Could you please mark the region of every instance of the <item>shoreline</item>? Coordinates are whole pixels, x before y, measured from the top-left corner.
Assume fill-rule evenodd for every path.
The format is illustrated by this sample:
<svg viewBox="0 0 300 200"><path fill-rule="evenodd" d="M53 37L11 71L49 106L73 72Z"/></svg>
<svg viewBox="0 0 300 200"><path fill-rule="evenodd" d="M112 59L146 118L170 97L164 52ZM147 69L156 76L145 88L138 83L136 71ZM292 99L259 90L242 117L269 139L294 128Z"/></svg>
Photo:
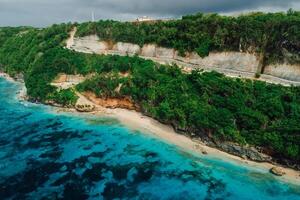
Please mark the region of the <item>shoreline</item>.
<svg viewBox="0 0 300 200"><path fill-rule="evenodd" d="M115 118L119 120L121 124L130 129L134 131L140 131L144 134L146 134L162 140L162 141L180 148L181 150L195 154L199 156L208 156L228 162L236 164L241 164L250 167L258 168L263 169L266 173L270 173L269 170L274 167L279 167L283 169L286 174L283 176L277 176L273 175L275 178L285 182L300 185L300 171L295 170L290 168L284 167L266 162L262 162L262 163L249 160L243 159L239 157L225 152L215 148L210 147L199 141L193 140L187 136L177 133L171 126L165 125L157 121L138 112L119 108L114 109L110 109L104 108L106 112L104 114L96 111L93 115L102 116L107 116Z"/></svg>
<svg viewBox="0 0 300 200"><path fill-rule="evenodd" d="M57 115L62 112L74 114L75 112L79 116L83 114L104 117L109 117L117 119L119 122L127 128L134 131L138 131L142 133L159 139L171 145L173 145L186 152L200 156L209 156L212 158L223 160L223 161L239 165L239 164L250 167L259 168L263 170L267 173L270 173L269 170L274 167L281 167L286 174L282 176L278 176L272 175L278 180L293 184L300 185L300 171L299 171L283 166L266 162L257 162L249 160L227 153L216 148L210 147L199 141L194 140L187 136L177 133L171 126L165 125L154 119L136 111L118 108L113 109L100 106L92 102L82 95L78 94L83 101L95 106L95 111L87 113L80 112L73 108L68 108L51 106ZM26 100L26 89L25 84L22 84L20 90L16 92L17 98L22 101ZM2 77L9 81L20 83L5 73L1 72L0 77Z"/></svg>
<svg viewBox="0 0 300 200"><path fill-rule="evenodd" d="M177 133L171 126L163 124L156 120L150 117L144 115L140 112L137 111L119 108L106 108L95 103L87 98L83 94L77 93L82 102L95 106L95 111L83 114L103 117L108 117L116 119L123 125L127 128L134 131L138 131L143 134L151 136L161 140L171 145L175 145L177 147L181 150L188 153L194 154L198 156L209 156L212 158L223 160L223 161L239 165L243 165L246 167L250 167L262 169L266 174L270 174L275 178L281 181L293 184L300 185L300 171L295 170L291 168L277 164L273 164L268 162L258 162L242 158L223 151L216 148L210 147L201 142L202 141L194 140L187 136ZM286 174L282 176L276 176L270 173L270 169L274 167L283 169ZM77 109L64 108L60 111L64 111L78 114L80 117L83 113L76 110Z"/></svg>
<svg viewBox="0 0 300 200"><path fill-rule="evenodd" d="M20 85L20 89L17 91L16 92L16 98L19 100L26 101L27 99L27 88L25 87L25 83L17 80L13 78L6 73L4 72L0 72L0 79L1 77L3 78L7 81L19 84Z"/></svg>
<svg viewBox="0 0 300 200"><path fill-rule="evenodd" d="M8 81L13 82L18 82L6 73L1 71L0 72L0 77L4 78Z"/></svg>

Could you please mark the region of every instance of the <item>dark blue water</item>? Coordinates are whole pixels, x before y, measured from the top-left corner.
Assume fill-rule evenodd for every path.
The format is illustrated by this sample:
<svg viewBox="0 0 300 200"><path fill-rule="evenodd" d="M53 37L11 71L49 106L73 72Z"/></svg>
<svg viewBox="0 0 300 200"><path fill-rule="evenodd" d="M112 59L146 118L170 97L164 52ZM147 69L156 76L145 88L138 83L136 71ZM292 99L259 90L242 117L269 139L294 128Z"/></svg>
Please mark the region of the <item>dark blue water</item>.
<svg viewBox="0 0 300 200"><path fill-rule="evenodd" d="M115 120L90 116L80 117L69 114L55 113L52 108L18 101L15 94L20 86L0 78L0 190L0 199L173 199L249 199L262 200L275 199L281 200L288 199L300 199L300 186L284 183L276 179L266 171L262 170L243 167L207 156L201 157L187 153L173 146L141 133L131 131L120 124Z"/></svg>

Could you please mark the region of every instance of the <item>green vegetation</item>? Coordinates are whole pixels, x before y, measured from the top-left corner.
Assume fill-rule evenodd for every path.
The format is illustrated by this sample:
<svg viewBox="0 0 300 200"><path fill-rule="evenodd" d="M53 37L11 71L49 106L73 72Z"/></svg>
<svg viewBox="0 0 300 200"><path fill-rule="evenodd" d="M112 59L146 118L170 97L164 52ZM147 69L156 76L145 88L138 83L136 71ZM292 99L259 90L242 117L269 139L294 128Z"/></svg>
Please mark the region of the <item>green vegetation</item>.
<svg viewBox="0 0 300 200"><path fill-rule="evenodd" d="M49 100L51 100L59 104L64 106L75 105L75 104L77 101L78 97L75 95L74 94L74 90L70 89L66 89L64 90L56 91L50 95L49 96Z"/></svg>
<svg viewBox="0 0 300 200"><path fill-rule="evenodd" d="M200 13L196 15L186 16L179 20L163 21L139 23L124 23L110 20L91 23L84 23L79 25L77 35L84 36L96 33L100 39L106 40L134 43L142 46L148 43L154 43L164 47L174 48L178 50L182 56L186 52L196 51L202 57L207 56L210 51L240 51L261 53L264 59L263 64L286 61L292 63L300 63L299 55L300 49L300 12L290 10L286 13L253 13L236 17L222 16L215 14L204 14Z"/></svg>
<svg viewBox="0 0 300 200"><path fill-rule="evenodd" d="M65 106L74 105L77 99L74 89L70 89L58 91L51 83L59 73L76 74L96 74L76 87L77 91L93 91L98 97L129 97L141 107L142 112L153 117L164 123L171 124L178 130L199 135L207 134L215 140L230 141L263 147L277 157L291 160L300 165L300 87L285 87L262 82L229 78L215 72L194 71L189 74L182 73L177 66L166 66L136 57L105 56L79 53L63 48L64 42L72 28L72 24L62 24L43 29L37 29L25 27L19 28L0 28L0 68L13 76L23 73L30 98L42 102L54 101ZM238 50L241 43L241 48L246 51L253 47L255 52L264 52L268 62L284 59L283 50L299 54L300 29L299 12L264 14L259 13L243 16L237 18L198 14L194 16L187 16L180 20L152 23L140 23L136 24L104 21L79 25L79 35L85 35L96 31L101 38L140 44L154 42L162 46L173 47L183 52L196 50L200 55L205 56L210 50ZM121 84L120 91L116 90Z"/></svg>
<svg viewBox="0 0 300 200"><path fill-rule="evenodd" d="M70 104L74 103L75 94L71 95L69 90L68 95L66 95L66 92L57 93L56 88L50 85L50 83L56 76L59 72L74 73L72 70L72 66L65 65L64 60L64 53L68 53L62 47L63 41L68 37L68 33L71 29L71 24L63 24L59 25L54 25L51 27L43 29L25 28L8 28L0 29L0 35L2 35L0 42L0 67L12 76L14 76L20 73L24 74L28 94L32 100L37 100L42 102L46 102L46 100L50 100L54 96L59 97L62 104ZM70 100L67 100L61 96L69 96Z"/></svg>
<svg viewBox="0 0 300 200"><path fill-rule="evenodd" d="M78 85L77 87L78 91L91 91L97 95L97 96L102 98L111 97L122 97L115 89L127 79L125 78L120 78L120 77L117 73L111 74L102 73L97 75L91 79L87 80L83 83Z"/></svg>
<svg viewBox="0 0 300 200"><path fill-rule="evenodd" d="M136 57L131 58L127 57L109 56L104 59L110 58L111 65L116 67L110 69L115 73L107 73L103 66L99 66L98 70L99 75L84 82L76 87L81 91L90 91L101 97L111 96L124 97L130 96L134 101L140 105L143 112L164 123L171 124L178 130L196 134L206 133L210 133L214 139L220 140L233 141L243 144L250 144L260 146L273 151L275 156L289 158L297 162L300 161L300 88L292 87L285 87L277 85L269 84L263 82L228 78L216 72L204 73L200 71L194 71L190 74L183 74L178 67L158 65L150 61L146 61ZM118 67L124 64L125 61L132 66L129 70L130 76L125 78L121 76L115 75L120 72ZM120 92L116 94L114 90L121 82L123 85Z"/></svg>

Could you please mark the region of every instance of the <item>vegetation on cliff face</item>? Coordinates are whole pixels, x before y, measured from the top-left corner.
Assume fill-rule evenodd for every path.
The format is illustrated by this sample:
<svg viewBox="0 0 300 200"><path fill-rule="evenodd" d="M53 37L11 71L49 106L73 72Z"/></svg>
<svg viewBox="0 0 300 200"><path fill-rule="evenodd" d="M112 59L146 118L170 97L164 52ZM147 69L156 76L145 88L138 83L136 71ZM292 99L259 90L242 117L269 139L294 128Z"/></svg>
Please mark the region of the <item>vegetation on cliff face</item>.
<svg viewBox="0 0 300 200"><path fill-rule="evenodd" d="M177 66L170 66L158 65L150 61L146 61L137 57L127 57L109 56L104 59L110 59L110 73L107 73L107 66L101 64L97 70L99 75L84 82L77 86L79 90L93 92L100 97L112 96L121 98L130 97L140 106L143 112L167 124L171 124L178 130L197 135L206 134L215 139L221 141L233 141L243 144L250 144L263 147L274 156L292 159L298 164L300 160L300 88L292 87L283 87L278 85L268 84L263 82L228 78L216 72L204 73L200 71L194 71L190 74L183 74ZM118 76L121 67L127 66L130 76L126 77ZM116 93L114 90L122 82L121 92ZM105 57L99 57L100 61Z"/></svg>
<svg viewBox="0 0 300 200"><path fill-rule="evenodd" d="M79 53L63 48L64 42L68 36L68 32L72 29L72 24L62 24L43 29L25 28L0 28L0 68L13 76L23 72L28 93L32 100L37 100L41 102L54 101L63 105L74 105L77 98L73 89L57 91L55 87L50 85L51 81L60 73L87 75L92 73L96 75L77 86L77 90L94 92L99 97L114 97L118 98L129 97L140 107L143 112L164 123L171 124L178 130L198 135L206 135L213 140L234 141L243 144L250 144L262 147L270 154L277 157L291 160L300 165L300 87L286 87L254 81L228 78L215 72L194 71L190 74L182 73L177 66L166 66L136 57L105 56ZM292 12L287 14L254 14L236 18L213 15L202 15L188 16L180 20L150 24L137 24L102 21L95 24L89 23L80 25L79 34L84 35L93 29L89 26L93 25L96 29L101 38L142 44L150 42L157 42L158 44L188 51L195 50L204 55L213 50L239 50L240 40L244 51L255 46L257 51L265 50L269 60L275 59L282 60L282 48L287 49L291 52L299 51L299 12ZM120 92L114 89L121 84ZM261 40L267 36L268 40ZM129 76L124 76L125 71Z"/></svg>
<svg viewBox="0 0 300 200"><path fill-rule="evenodd" d="M291 10L286 13L254 13L237 17L223 16L215 14L204 14L200 13L196 15L185 16L178 20L138 23L110 21L112 20L84 23L79 25L77 35L84 36L92 34L97 34L101 40L111 40L115 42L125 42L134 43L142 46L149 43L154 43L164 47L174 48L178 50L182 56L186 52L194 51L203 57L208 55L210 51L238 51L258 53L262 55L264 64L275 62L279 62L300 63L299 53L300 51L300 13Z"/></svg>

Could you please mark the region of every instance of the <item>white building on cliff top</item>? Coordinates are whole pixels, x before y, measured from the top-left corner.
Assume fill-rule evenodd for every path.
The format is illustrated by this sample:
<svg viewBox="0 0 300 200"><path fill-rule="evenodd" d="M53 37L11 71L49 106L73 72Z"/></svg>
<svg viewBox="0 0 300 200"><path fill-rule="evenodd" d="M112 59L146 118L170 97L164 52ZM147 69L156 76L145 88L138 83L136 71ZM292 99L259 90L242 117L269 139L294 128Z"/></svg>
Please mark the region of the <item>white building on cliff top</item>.
<svg viewBox="0 0 300 200"><path fill-rule="evenodd" d="M143 16L143 17L136 18L138 19L135 21L140 22L151 21L155 20L147 16Z"/></svg>

